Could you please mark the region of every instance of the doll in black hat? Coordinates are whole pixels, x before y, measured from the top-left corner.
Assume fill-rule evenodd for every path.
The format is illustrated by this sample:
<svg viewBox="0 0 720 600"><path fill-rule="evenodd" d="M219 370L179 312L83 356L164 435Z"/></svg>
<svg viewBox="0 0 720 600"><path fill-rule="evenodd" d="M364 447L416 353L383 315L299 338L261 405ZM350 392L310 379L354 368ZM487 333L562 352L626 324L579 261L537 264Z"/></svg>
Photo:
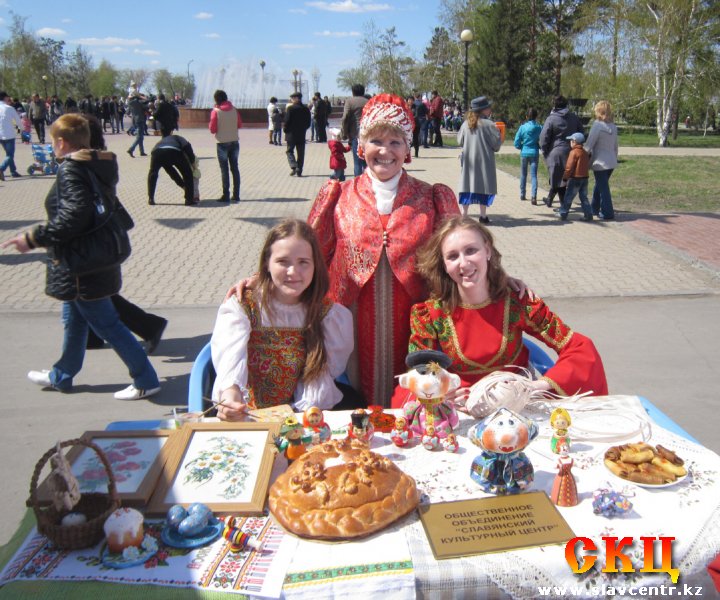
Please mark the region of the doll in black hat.
<svg viewBox="0 0 720 600"><path fill-rule="evenodd" d="M460 377L445 370L451 365L451 358L442 352L431 350L423 350L410 353L405 361L410 370L399 377L399 385L409 391L408 399L402 408L410 429L419 436L425 436L430 428L434 428L433 434L442 441L457 426L459 419L454 407L444 400L446 394L460 387Z"/></svg>
<svg viewBox="0 0 720 600"><path fill-rule="evenodd" d="M369 444L374 435L374 427L370 421L370 413L361 408L353 411L351 415L351 422L348 427L348 438L353 438L365 443Z"/></svg>

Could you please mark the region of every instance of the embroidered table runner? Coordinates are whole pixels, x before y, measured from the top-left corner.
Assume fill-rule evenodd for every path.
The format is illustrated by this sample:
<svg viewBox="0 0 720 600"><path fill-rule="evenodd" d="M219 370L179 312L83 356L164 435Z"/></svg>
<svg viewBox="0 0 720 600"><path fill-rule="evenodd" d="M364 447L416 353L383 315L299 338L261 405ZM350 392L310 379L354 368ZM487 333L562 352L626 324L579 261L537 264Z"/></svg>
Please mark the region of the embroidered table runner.
<svg viewBox="0 0 720 600"><path fill-rule="evenodd" d="M283 574L275 579L268 570L261 583L251 581L257 574L246 561L229 558L222 542L184 556L157 556L157 563L123 571L103 570L96 564L100 548L68 553L49 552L40 536L31 535L0 575L0 585L10 580L71 579L194 587L201 598L212 590L259 593L250 587L273 579L274 591L281 584L283 598L320 598L338 596L398 598L428 597L496 597L537 598L540 586L577 591L572 597L599 597L595 590L603 585L634 586L672 584L666 573L640 574L644 558L639 543L630 554L636 573L601 573L604 557L601 552L595 567L585 575L573 575L566 561L563 546L552 546L440 561L435 560L420 521L415 514L367 540L336 544L298 540L263 520L262 530L282 538L271 566ZM686 479L670 488L648 489L615 478L604 468L603 453L611 443L572 439L573 470L580 499L578 507L558 508L577 536L587 537L600 544L602 537L674 536L673 565L681 571L681 583L703 585L706 595L713 592L705 567L720 551L720 456L653 424L648 441L674 449L687 463L689 474ZM469 476L471 462L480 452L465 436L473 420L463 418L458 431L459 453L429 452L420 446L396 448L385 435L376 435L370 449L387 456L416 479L424 503L485 497ZM549 492L556 473L556 456L549 452L549 424L540 421L541 436L526 449L535 469L535 480L529 490ZM633 512L625 518L609 519L592 513L592 491L608 485L632 494ZM593 427L600 432L617 432L624 425L611 414L593 416ZM624 415L638 402L636 397L609 397ZM325 413L329 423L335 430L350 421L347 413ZM276 461L275 469L282 469L281 461Z"/></svg>
<svg viewBox="0 0 720 600"><path fill-rule="evenodd" d="M158 554L139 566L122 569L106 567L101 560L104 542L86 550L64 551L57 549L34 529L14 557L0 574L0 585L12 581L46 580L67 581L100 581L130 584L146 584L175 587L187 587L220 592L243 592L262 597L279 599L285 574L294 554L298 542L295 538L287 535L268 517L238 518L238 526L262 541L262 553L250 552L232 553L224 539L220 538L208 546L192 550L171 548L162 543L160 536L162 521L146 520L145 532L158 540Z"/></svg>

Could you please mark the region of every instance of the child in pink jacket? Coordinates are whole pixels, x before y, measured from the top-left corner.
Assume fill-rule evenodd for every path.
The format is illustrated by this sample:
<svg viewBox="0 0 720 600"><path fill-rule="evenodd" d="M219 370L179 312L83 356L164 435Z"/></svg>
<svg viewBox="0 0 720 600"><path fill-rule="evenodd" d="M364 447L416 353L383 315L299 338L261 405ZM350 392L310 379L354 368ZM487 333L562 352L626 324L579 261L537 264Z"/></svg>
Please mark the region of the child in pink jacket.
<svg viewBox="0 0 720 600"><path fill-rule="evenodd" d="M330 159L330 167L333 171L333 175L331 175L331 179L336 179L340 181L345 181L345 175L344 171L347 166L346 160L344 154L350 151L350 147L342 143L340 129L333 128L329 130L331 140L328 141L328 146L331 154Z"/></svg>

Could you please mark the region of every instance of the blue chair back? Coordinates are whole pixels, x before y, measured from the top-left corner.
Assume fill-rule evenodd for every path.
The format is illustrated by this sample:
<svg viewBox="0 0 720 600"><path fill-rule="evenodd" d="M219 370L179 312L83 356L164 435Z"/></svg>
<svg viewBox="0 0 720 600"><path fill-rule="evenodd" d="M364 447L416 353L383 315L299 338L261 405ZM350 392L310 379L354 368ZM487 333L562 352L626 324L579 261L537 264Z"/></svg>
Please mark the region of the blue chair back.
<svg viewBox="0 0 720 600"><path fill-rule="evenodd" d="M190 376L188 390L188 411L200 411L204 410L203 401L203 397L209 397L211 392L214 381L216 375L212 361L210 341L201 350L198 354L193 364Z"/></svg>
<svg viewBox="0 0 720 600"><path fill-rule="evenodd" d="M188 411L201 411L205 409L203 398L209 398L216 375L212 361L210 343L208 342L198 354L193 364L191 371L188 390ZM524 337L523 341L529 352L529 362L539 374L544 375L547 370L554 365L554 362L538 344ZM344 373L338 379L339 381L349 383Z"/></svg>
<svg viewBox="0 0 720 600"><path fill-rule="evenodd" d="M544 375L548 369L552 367L555 363L545 351L535 342L527 338L523 338L523 342L529 352L529 362L540 375Z"/></svg>

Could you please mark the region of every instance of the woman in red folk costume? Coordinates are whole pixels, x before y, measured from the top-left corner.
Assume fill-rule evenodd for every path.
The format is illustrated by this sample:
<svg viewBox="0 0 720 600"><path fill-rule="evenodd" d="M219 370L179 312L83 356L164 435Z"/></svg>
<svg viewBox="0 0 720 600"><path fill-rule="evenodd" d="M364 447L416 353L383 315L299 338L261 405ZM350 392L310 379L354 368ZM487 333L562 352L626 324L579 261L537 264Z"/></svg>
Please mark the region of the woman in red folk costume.
<svg viewBox="0 0 720 600"><path fill-rule="evenodd" d="M409 351L439 350L450 356L451 363L447 370L460 376L461 384L452 400L457 408L466 409L470 386L494 371L507 370L510 365L528 367L528 351L522 340L523 332L539 340L558 352L558 361L542 377L530 383L534 390L550 391L563 396L586 392L596 395L607 395L608 388L602 360L591 339L571 329L539 298L523 298L508 286L508 278L501 264L501 256L488 229L467 217L455 217L443 223L418 253L418 271L424 275L430 288L430 298L412 308ZM407 392L399 387L392 406L401 407Z"/></svg>
<svg viewBox="0 0 720 600"><path fill-rule="evenodd" d="M347 368L353 386L361 388L367 403L388 406L394 387L394 376L404 372L409 334L410 307L426 297L425 284L415 269L415 252L445 217L459 213L455 195L449 187L441 184L431 185L409 176L403 169L403 163L409 163L414 121L402 98L388 94L378 94L365 105L360 123L358 152L368 164L364 174L346 182L330 181L320 190L307 220L316 232L329 269L331 282L330 295L334 301L351 308L356 319L357 355Z"/></svg>

